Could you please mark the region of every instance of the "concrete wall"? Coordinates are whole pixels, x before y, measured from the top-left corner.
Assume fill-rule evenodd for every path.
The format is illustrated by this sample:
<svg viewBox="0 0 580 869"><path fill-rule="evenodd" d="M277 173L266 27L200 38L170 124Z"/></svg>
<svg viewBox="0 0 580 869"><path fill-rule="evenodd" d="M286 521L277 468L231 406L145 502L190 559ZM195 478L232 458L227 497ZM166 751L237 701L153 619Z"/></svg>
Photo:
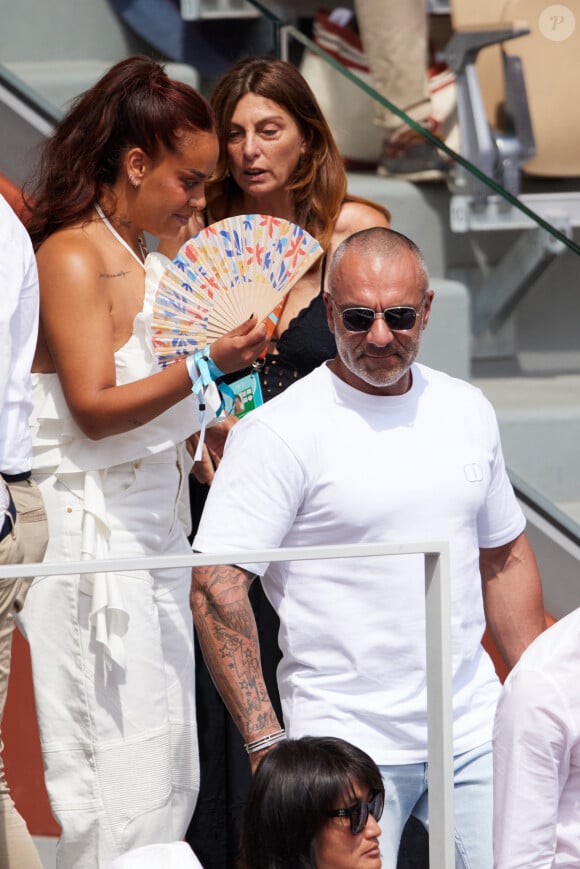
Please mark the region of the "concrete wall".
<svg viewBox="0 0 580 869"><path fill-rule="evenodd" d="M140 48L130 33L123 25L105 0L17 0L17 2L4 3L2 10L2 25L0 29L0 63L43 60L66 61L99 58L113 62Z"/></svg>
<svg viewBox="0 0 580 869"><path fill-rule="evenodd" d="M453 233L449 224L450 194L445 184L418 184L377 177L371 174L351 173L349 177L349 191L377 201L391 210L393 228L411 237L423 251L432 277L443 277L458 281L466 286L472 299L485 274L489 273L518 238L519 232L514 230L485 232ZM568 250L550 264L520 303L505 329L489 345L489 351L472 341L473 355L492 356L514 356L522 373L543 373L572 372L580 370L580 257ZM573 237L580 244L580 231L576 228Z"/></svg>

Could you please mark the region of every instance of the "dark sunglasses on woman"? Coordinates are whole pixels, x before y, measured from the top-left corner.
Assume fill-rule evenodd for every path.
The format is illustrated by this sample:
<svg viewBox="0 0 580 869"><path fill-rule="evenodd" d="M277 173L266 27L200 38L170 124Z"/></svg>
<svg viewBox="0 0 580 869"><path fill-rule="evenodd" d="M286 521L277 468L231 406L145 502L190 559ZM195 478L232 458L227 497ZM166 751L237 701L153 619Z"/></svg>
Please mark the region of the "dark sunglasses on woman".
<svg viewBox="0 0 580 869"><path fill-rule="evenodd" d="M375 792L369 801L361 801L348 808L335 809L328 813L328 817L349 817L351 833L357 835L362 832L368 820L369 812L378 822L382 816L384 805L384 796L382 792Z"/></svg>

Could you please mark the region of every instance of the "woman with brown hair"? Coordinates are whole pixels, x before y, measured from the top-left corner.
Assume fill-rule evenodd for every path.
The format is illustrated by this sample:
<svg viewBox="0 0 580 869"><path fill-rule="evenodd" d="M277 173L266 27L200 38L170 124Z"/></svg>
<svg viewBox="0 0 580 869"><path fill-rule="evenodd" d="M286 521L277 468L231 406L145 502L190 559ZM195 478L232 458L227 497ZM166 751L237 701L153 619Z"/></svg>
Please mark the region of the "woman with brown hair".
<svg viewBox="0 0 580 869"><path fill-rule="evenodd" d="M357 231L374 226L389 226L390 214L383 206L348 194L345 168L329 127L311 89L296 67L283 61L268 57L246 59L235 65L219 81L210 100L217 118L220 149L216 170L207 187L208 206L204 222L212 222L240 214L258 213L272 215L298 223L318 240L326 254L292 289L276 312L277 324L259 364L263 397L266 401L336 353L335 342L327 326L322 294L324 288L326 263L342 240ZM219 460L227 432L236 419L232 416L227 422L214 428L208 439L204 462L196 464L195 475L202 483L211 483L215 463ZM203 226L199 214L189 225L192 233Z"/></svg>
<svg viewBox="0 0 580 869"><path fill-rule="evenodd" d="M208 187L208 208L212 221L242 213L266 213L296 222L316 238L325 252L324 259L293 287L286 299L269 346L262 377L262 386L268 398L334 354L335 350L326 322L322 300L325 263L344 238L364 228L375 226L389 226L390 213L380 205L348 195L345 168L332 134L313 93L299 71L292 64L270 58L243 60L223 76L210 99L217 117L220 151L216 171Z"/></svg>
<svg viewBox="0 0 580 869"><path fill-rule="evenodd" d="M273 58L250 58L235 65L220 79L210 100L217 117L220 152L216 170L207 188L209 222L244 213L268 214L296 222L318 239L326 255L294 286L276 313L277 324L259 369L263 400L268 400L335 354L336 346L327 324L323 298L326 261L344 238L359 230L373 226L389 226L389 211L374 203L348 195L345 168L331 132L312 91L295 66ZM250 779L241 741L213 687L198 648L197 661L197 695L202 775L200 798L188 836L206 869L219 869L230 862L237 846L236 822ZM280 656L277 644L278 620L257 582L251 592L260 632L263 663L270 692L276 702L275 670ZM193 471L200 482L210 484L234 417L208 431L203 463L197 463ZM207 490L196 483L191 486L194 527L198 520Z"/></svg>
<svg viewBox="0 0 580 869"><path fill-rule="evenodd" d="M190 394L199 374L193 357L160 368L153 354L150 325L154 294L165 261L160 254L146 255L145 231L171 245L187 236L190 217L205 206L204 184L215 168L218 146L212 109L191 87L168 78L161 66L146 57L134 57L114 65L92 89L81 95L45 146L37 186L32 192L30 230L37 252L40 287L40 333L33 369L33 463L49 516L48 562L189 554L181 500L190 465L183 443L198 426L198 401ZM62 829L57 851L59 867L98 869L133 847L182 839L195 804L199 782L195 714L193 641L188 596L191 572L186 566L36 577L21 619L30 647L47 788L53 813ZM212 344L211 356L218 367L228 372L250 363L265 345L265 329L253 320Z"/></svg>

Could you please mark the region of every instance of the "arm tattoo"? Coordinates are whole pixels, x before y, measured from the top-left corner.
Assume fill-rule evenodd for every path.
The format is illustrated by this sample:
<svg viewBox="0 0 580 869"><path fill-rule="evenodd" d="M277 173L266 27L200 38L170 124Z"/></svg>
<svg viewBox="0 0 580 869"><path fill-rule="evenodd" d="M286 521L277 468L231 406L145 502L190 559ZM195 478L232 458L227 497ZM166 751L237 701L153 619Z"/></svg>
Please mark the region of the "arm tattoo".
<svg viewBox="0 0 580 869"><path fill-rule="evenodd" d="M121 213L118 217L119 226L128 229L132 228L132 222L126 213Z"/></svg>
<svg viewBox="0 0 580 869"><path fill-rule="evenodd" d="M108 279L113 278L117 278L121 277L122 278L129 274L129 270L128 272L123 270L116 273L108 273L102 272L99 274L99 278L106 278Z"/></svg>
<svg viewBox="0 0 580 869"><path fill-rule="evenodd" d="M231 565L220 565L194 569L194 586L198 587L199 593L193 592L192 597L196 628L207 666L224 701L246 741L265 730L277 729L279 725L265 686L261 664L259 642L255 619L248 595L251 578L246 571Z"/></svg>

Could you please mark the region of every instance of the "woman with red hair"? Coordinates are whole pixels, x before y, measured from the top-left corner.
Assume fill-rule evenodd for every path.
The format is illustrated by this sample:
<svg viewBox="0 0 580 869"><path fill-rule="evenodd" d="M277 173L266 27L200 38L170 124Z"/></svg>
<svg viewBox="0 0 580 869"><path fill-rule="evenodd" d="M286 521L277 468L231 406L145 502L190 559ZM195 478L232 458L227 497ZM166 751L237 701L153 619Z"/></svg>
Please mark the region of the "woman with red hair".
<svg viewBox="0 0 580 869"><path fill-rule="evenodd" d="M144 232L174 246L187 236L190 217L205 206L204 186L215 167L218 149L213 111L191 87L168 78L161 66L148 58L134 57L113 66L95 86L79 98L45 147L29 227L37 252L40 286L40 333L33 369L34 468L48 509L50 538L46 561L189 554L182 499L190 466L184 442L198 426L198 404L191 392L199 374L193 357L160 368L153 354L150 326L154 293L165 260L158 254L147 255ZM195 806L199 781L195 712L192 622L188 601L190 569L172 567L128 572L122 570L36 577L21 620L30 645L47 789L54 815L62 829L57 851L59 867L99 869L130 848L182 839ZM212 344L211 357L224 372L249 364L263 348L266 332L252 320Z"/></svg>

